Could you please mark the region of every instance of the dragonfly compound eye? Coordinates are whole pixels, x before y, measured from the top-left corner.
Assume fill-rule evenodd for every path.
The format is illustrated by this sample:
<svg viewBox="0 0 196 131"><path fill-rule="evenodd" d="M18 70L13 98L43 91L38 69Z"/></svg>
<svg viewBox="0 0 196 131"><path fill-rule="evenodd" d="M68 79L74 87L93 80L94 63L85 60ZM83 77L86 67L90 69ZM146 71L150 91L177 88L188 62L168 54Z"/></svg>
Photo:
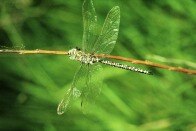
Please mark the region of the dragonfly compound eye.
<svg viewBox="0 0 196 131"><path fill-rule="evenodd" d="M79 51L82 50L78 47L74 48Z"/></svg>

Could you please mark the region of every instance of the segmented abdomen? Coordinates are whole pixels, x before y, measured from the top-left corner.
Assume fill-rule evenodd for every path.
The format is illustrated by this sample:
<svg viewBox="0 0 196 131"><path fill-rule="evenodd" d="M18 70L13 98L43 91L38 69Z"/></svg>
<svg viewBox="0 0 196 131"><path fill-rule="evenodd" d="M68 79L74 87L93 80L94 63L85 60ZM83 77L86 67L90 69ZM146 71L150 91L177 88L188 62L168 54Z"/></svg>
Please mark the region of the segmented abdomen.
<svg viewBox="0 0 196 131"><path fill-rule="evenodd" d="M132 71L141 73L150 75L152 73L150 71L139 69L141 68L137 68L122 64L118 63L105 60L99 60L100 63L101 61L101 63L115 67L124 69Z"/></svg>

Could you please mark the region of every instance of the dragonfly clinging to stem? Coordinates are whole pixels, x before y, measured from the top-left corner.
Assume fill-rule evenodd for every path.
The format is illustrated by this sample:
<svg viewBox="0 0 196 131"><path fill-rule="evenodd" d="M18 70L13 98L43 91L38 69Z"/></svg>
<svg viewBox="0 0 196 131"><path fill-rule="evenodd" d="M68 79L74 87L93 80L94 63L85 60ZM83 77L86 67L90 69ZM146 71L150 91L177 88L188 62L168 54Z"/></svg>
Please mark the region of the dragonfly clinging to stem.
<svg viewBox="0 0 196 131"><path fill-rule="evenodd" d="M95 74L101 69L100 63L111 66L128 70L145 74L150 74L150 72L148 71L122 64L106 60L102 58L97 57L96 54L110 54L114 47L118 36L120 20L120 8L117 6L113 7L108 13L101 31L101 33L97 38L97 18L94 6L92 0L84 0L82 11L84 28L83 35L82 50L75 48L68 51L69 59L74 60L81 62L81 65L75 75L72 83L70 89L66 93L64 97L58 106L57 110L57 114L61 115L65 112L67 108L74 99L81 97L83 107L87 103L91 101L96 97L97 97L101 90L101 81L99 81Z"/></svg>

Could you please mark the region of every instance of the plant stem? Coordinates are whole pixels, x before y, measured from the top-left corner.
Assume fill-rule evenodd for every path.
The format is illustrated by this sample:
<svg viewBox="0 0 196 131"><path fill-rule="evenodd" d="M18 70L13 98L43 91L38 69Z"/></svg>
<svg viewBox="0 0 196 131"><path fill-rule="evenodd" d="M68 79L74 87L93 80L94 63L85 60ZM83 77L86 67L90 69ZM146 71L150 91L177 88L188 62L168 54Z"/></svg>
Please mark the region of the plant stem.
<svg viewBox="0 0 196 131"><path fill-rule="evenodd" d="M138 60L131 58L127 58L119 56L108 55L102 54L96 54L95 56L99 57L100 58L105 58L119 60L129 62L135 64L139 64L153 67L165 69L167 70L179 72L189 74L196 74L196 70L186 69L186 68L170 66L161 64L155 63L145 60L144 61L142 60ZM29 54L41 54L58 55L68 55L68 52L66 51L61 51L55 50L57 51L51 50L42 50L38 49L34 50L15 50L3 49L5 50L0 50L0 54L10 54L10 53L22 55Z"/></svg>
<svg viewBox="0 0 196 131"><path fill-rule="evenodd" d="M38 49L34 50L12 50L6 49L4 50L0 50L0 54L11 54L9 53L14 54L24 55L27 54L43 54L58 55L66 55L69 53L66 51L61 51L55 50L57 51L51 50L42 50Z"/></svg>

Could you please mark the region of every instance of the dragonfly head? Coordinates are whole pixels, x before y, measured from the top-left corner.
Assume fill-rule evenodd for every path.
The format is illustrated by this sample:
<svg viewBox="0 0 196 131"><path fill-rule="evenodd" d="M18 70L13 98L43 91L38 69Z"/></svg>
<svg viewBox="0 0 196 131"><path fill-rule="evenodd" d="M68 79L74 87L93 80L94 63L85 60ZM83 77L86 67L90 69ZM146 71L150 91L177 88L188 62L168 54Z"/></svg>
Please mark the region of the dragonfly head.
<svg viewBox="0 0 196 131"><path fill-rule="evenodd" d="M79 61L86 64L92 64L99 61L99 59L91 54L90 53L86 53L76 48L74 48L70 50L69 49L68 54L70 59L73 60Z"/></svg>
<svg viewBox="0 0 196 131"><path fill-rule="evenodd" d="M78 60L78 58L82 55L82 51L79 50L79 48L74 48L70 50L69 49L68 54L70 59L73 60Z"/></svg>
<svg viewBox="0 0 196 131"><path fill-rule="evenodd" d="M77 50L78 49L74 48L70 50L69 49L68 54L70 59L74 60L76 56L77 52Z"/></svg>

